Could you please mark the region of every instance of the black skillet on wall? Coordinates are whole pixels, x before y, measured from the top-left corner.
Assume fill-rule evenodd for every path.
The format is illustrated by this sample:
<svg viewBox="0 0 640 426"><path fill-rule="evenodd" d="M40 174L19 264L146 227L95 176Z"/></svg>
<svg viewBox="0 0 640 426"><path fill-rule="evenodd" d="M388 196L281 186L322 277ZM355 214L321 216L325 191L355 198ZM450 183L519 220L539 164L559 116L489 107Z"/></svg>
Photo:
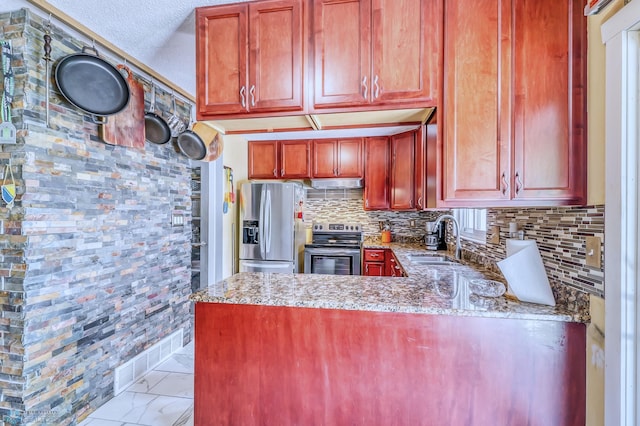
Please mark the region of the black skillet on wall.
<svg viewBox="0 0 640 426"><path fill-rule="evenodd" d="M192 130L193 124L193 108L190 106L190 112L191 120L189 128L178 135L177 142L178 147L181 153L192 160L200 160L204 159L207 153L207 148L200 136Z"/></svg>
<svg viewBox="0 0 640 426"><path fill-rule="evenodd" d="M77 53L66 56L60 60L55 71L55 81L61 93L71 104L92 116L93 121L99 124L105 123L107 116L115 114L123 110L128 104L130 97L130 90L125 77L113 65L99 57L95 49L84 47L81 53ZM94 54L85 53L92 50Z"/></svg>
<svg viewBox="0 0 640 426"><path fill-rule="evenodd" d="M154 84L152 80L152 92L149 110L145 113L145 137L147 141L157 144L166 144L171 138L171 130L166 122L162 117L155 113L156 92Z"/></svg>

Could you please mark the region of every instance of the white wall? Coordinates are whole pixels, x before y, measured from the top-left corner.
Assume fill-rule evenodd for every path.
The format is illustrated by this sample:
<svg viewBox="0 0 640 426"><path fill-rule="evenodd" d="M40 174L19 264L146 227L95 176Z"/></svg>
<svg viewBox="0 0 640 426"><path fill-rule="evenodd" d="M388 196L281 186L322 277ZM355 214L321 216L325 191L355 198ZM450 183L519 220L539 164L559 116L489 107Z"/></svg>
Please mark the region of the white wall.
<svg viewBox="0 0 640 426"><path fill-rule="evenodd" d="M4 12L13 11L22 8L26 7L30 7L29 3L25 0L2 0L2 2L0 2L0 12Z"/></svg>
<svg viewBox="0 0 640 426"><path fill-rule="evenodd" d="M248 177L247 161L248 155L248 144L246 139L240 136L226 135L223 139L224 143L223 158L223 164L232 168L234 177L234 186L236 201L234 204L229 204L229 209L227 213L223 215L223 279L237 272L238 267L237 262L238 230L239 210L238 208L239 200L238 188L240 183L247 181ZM232 271L233 259L236 259L235 271Z"/></svg>

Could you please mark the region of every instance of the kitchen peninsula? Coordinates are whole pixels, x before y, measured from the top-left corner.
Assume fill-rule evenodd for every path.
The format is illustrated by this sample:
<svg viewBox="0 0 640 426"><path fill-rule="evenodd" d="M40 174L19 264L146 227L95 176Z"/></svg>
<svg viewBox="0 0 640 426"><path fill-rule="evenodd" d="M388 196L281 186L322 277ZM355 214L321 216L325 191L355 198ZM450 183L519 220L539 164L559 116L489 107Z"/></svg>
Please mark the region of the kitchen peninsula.
<svg viewBox="0 0 640 426"><path fill-rule="evenodd" d="M432 265L412 265L407 256L412 250L395 244L392 248L409 277L398 278L297 274L239 273L191 296L196 305L195 346L195 424L418 424L441 425L529 424L584 425L585 383L585 328L580 315L562 308L522 303L503 297L486 299L469 292L468 280L485 277L485 273L464 264Z"/></svg>

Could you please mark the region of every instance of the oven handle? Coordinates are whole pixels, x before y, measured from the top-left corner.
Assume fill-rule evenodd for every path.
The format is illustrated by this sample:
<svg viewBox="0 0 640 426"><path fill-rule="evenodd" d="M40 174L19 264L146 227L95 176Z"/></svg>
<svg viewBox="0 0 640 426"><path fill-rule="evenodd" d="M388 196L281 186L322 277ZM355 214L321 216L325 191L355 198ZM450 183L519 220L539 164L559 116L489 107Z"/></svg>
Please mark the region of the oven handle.
<svg viewBox="0 0 640 426"><path fill-rule="evenodd" d="M306 250L310 255L315 256L319 255L332 256L351 256L360 254L360 249L353 249L331 248L330 247L324 248L312 247L314 248L307 248Z"/></svg>

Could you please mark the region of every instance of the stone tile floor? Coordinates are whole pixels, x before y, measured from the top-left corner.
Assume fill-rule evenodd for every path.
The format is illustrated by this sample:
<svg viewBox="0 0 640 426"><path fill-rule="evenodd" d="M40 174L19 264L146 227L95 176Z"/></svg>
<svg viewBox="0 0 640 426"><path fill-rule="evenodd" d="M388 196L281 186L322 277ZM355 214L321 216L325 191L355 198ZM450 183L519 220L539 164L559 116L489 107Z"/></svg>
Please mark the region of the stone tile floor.
<svg viewBox="0 0 640 426"><path fill-rule="evenodd" d="M190 426L194 424L193 413L194 346L191 342L137 381L120 394L97 409L83 422L78 426Z"/></svg>

